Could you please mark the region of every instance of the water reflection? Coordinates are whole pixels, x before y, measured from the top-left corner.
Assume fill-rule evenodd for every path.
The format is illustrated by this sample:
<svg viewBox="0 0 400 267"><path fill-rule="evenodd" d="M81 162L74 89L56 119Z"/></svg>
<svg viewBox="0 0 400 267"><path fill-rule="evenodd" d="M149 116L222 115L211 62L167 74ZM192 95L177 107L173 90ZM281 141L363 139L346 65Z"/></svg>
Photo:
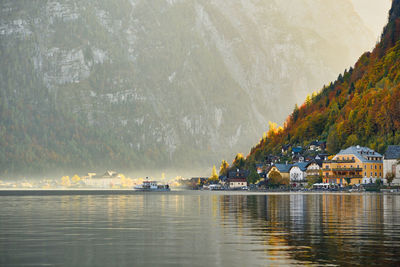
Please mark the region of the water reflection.
<svg viewBox="0 0 400 267"><path fill-rule="evenodd" d="M120 265L186 265L195 266L292 265L297 264L320 265L400 265L398 254L400 250L400 196L377 194L345 195L290 194L258 195L238 194L230 195L194 192L171 194L146 194L109 196L63 196L1 197L0 216L0 266L38 264L90 266Z"/></svg>
<svg viewBox="0 0 400 267"><path fill-rule="evenodd" d="M279 256L283 257L288 256L296 261L322 264L326 263L344 265L379 265L399 263L398 254L400 247L400 196L368 194L362 195L309 195L294 194L290 195L242 196L220 196L222 217L225 222L227 217L234 218L238 228L245 227L252 230L257 238L253 241L257 245L260 238L265 246L264 250L266 258L274 260Z"/></svg>

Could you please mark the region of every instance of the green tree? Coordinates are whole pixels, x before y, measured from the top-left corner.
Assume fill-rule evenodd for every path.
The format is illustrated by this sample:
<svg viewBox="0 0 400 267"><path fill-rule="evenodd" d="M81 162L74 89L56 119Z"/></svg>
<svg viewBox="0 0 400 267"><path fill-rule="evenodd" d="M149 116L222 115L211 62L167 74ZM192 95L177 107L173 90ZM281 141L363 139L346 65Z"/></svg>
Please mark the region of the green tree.
<svg viewBox="0 0 400 267"><path fill-rule="evenodd" d="M224 160L222 160L219 172L219 175L223 176L227 175L228 170L229 166L228 162Z"/></svg>
<svg viewBox="0 0 400 267"><path fill-rule="evenodd" d="M299 109L297 104L296 104L292 114L292 118L293 122L296 122L298 118L299 113Z"/></svg>
<svg viewBox="0 0 400 267"><path fill-rule="evenodd" d="M247 181L249 184L253 184L257 182L259 179L260 181L260 177L255 168L253 168L250 172L249 176L247 177Z"/></svg>
<svg viewBox="0 0 400 267"><path fill-rule="evenodd" d="M390 185L393 181L395 177L395 174L392 172L388 172L385 177L389 185L390 187Z"/></svg>
<svg viewBox="0 0 400 267"><path fill-rule="evenodd" d="M336 154L339 151L340 147L339 137L337 133L336 128L333 126L332 126L329 132L327 140L327 148L328 152L332 154Z"/></svg>
<svg viewBox="0 0 400 267"><path fill-rule="evenodd" d="M233 164L237 169L239 169L243 168L245 164L245 160L243 155L244 154L238 153L235 158Z"/></svg>
<svg viewBox="0 0 400 267"><path fill-rule="evenodd" d="M359 141L357 135L354 134L350 135L347 139L346 144L345 142L345 147L348 147L356 145L360 142Z"/></svg>

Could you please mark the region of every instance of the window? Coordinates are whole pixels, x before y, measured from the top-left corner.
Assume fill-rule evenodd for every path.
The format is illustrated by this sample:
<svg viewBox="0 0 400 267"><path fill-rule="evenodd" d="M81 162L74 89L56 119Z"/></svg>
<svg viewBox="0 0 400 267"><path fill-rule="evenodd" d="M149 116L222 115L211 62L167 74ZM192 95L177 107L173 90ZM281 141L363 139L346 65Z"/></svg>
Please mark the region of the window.
<svg viewBox="0 0 400 267"><path fill-rule="evenodd" d="M381 166L380 164L379 169L382 169L382 165Z"/></svg>
<svg viewBox="0 0 400 267"><path fill-rule="evenodd" d="M377 174L375 171L375 176L376 178Z"/></svg>
<svg viewBox="0 0 400 267"><path fill-rule="evenodd" d="M380 177L382 177L382 173L380 173Z"/></svg>
<svg viewBox="0 0 400 267"><path fill-rule="evenodd" d="M355 160L355 157L352 157L352 160Z"/></svg>
<svg viewBox="0 0 400 267"><path fill-rule="evenodd" d="M370 177L372 177L372 171L370 174Z"/></svg>
<svg viewBox="0 0 400 267"><path fill-rule="evenodd" d="M364 174L365 178L367 175L366 171Z"/></svg>
<svg viewBox="0 0 400 267"><path fill-rule="evenodd" d="M377 169L377 165L375 165L375 169Z"/></svg>

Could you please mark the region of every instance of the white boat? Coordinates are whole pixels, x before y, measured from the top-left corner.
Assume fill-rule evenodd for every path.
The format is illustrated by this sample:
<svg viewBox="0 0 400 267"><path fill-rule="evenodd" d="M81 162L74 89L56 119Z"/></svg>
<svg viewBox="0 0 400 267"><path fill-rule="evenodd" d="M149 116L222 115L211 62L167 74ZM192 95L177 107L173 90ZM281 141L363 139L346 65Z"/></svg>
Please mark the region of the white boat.
<svg viewBox="0 0 400 267"><path fill-rule="evenodd" d="M134 189L138 191L170 191L169 185L168 184L162 185L159 184L155 181L150 181L146 180L140 185L135 186Z"/></svg>

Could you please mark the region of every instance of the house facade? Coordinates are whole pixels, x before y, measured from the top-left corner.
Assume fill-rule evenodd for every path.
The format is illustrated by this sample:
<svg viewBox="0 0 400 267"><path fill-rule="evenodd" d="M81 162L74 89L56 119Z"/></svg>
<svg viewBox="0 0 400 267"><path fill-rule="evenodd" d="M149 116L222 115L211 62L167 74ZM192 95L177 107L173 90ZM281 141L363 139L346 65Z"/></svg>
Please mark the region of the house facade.
<svg viewBox="0 0 400 267"><path fill-rule="evenodd" d="M97 188L111 188L115 186L121 186L121 179L120 175L116 172L112 171L108 171L102 175L97 175L94 173L88 174L88 178L84 179L84 182L86 186Z"/></svg>
<svg viewBox="0 0 400 267"><path fill-rule="evenodd" d="M400 185L400 164L398 164L398 160L400 159L400 146L395 146L391 145L393 146L388 146L387 150L384 155L383 162L383 167L384 171L383 176L384 178L389 173L393 173L395 176L391 184L396 185ZM386 179L384 179L384 183L387 183Z"/></svg>
<svg viewBox="0 0 400 267"><path fill-rule="evenodd" d="M275 171L279 173L282 177L290 180L290 168L293 166L289 164L275 164L274 167L273 165L267 175L268 179L270 176L271 172Z"/></svg>
<svg viewBox="0 0 400 267"><path fill-rule="evenodd" d="M306 173L307 175L307 177L321 177L321 173L322 161L318 160L312 160L307 167Z"/></svg>
<svg viewBox="0 0 400 267"><path fill-rule="evenodd" d="M367 147L353 146L346 149L342 150L330 160L323 162L323 182L326 183L341 185L345 185L364 184L373 183L378 179L383 179L383 159L382 155Z"/></svg>
<svg viewBox="0 0 400 267"><path fill-rule="evenodd" d="M247 186L247 180L244 178L232 178L228 180L229 182L229 187L232 189L239 188L243 188L241 187Z"/></svg>
<svg viewBox="0 0 400 267"><path fill-rule="evenodd" d="M290 169L289 173L290 175L290 184L295 187L301 186L305 186L307 183L307 175L306 170L307 172L307 167L309 164L309 162L301 162L294 164Z"/></svg>

